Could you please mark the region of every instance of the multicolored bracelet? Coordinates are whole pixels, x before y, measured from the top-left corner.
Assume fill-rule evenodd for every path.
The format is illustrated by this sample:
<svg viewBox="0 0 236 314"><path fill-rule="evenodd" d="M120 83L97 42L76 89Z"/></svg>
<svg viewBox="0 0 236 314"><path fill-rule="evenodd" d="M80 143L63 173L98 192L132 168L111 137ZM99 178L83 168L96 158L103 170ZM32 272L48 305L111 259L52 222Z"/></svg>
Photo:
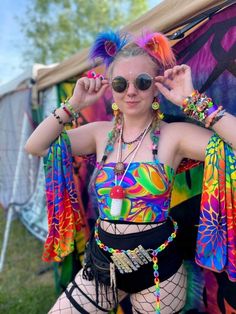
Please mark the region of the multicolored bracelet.
<svg viewBox="0 0 236 314"><path fill-rule="evenodd" d="M213 125L221 119L225 114L226 110L221 106L220 105L216 111L215 111L213 115L208 118L210 119L207 119L206 124L205 123L206 128L213 127Z"/></svg>
<svg viewBox="0 0 236 314"><path fill-rule="evenodd" d="M191 95L184 99L182 106L182 109L185 114L191 118L204 123L207 128L211 126L216 122L222 117L223 117L223 114L219 115L219 114L223 109L222 105L218 107L218 106L214 104L213 103L212 99L208 97L204 94L200 94L199 92L195 90ZM216 116L218 116L218 120L216 121L215 122Z"/></svg>
<svg viewBox="0 0 236 314"><path fill-rule="evenodd" d="M69 100L65 100L61 105L62 107L68 115L70 115L73 119L71 120L77 120L79 116L79 113L75 111L71 104L67 101Z"/></svg>
<svg viewBox="0 0 236 314"><path fill-rule="evenodd" d="M63 105L62 108L71 119L72 117L72 115L68 109Z"/></svg>

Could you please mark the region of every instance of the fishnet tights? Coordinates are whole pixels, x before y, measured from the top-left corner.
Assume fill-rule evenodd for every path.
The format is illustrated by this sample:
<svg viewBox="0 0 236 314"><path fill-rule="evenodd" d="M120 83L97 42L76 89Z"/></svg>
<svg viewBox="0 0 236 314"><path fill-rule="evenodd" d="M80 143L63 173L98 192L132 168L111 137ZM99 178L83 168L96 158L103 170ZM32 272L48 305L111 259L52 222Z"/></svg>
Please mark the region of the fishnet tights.
<svg viewBox="0 0 236 314"><path fill-rule="evenodd" d="M161 314L169 314L174 313L178 311L184 307L186 296L187 276L186 271L183 264L176 273L168 279L160 283L160 304ZM137 314L138 313L146 314L147 313L155 313L155 310L156 300L154 295L155 287L153 286L138 293L130 295L130 300L132 304L133 308L133 313Z"/></svg>
<svg viewBox="0 0 236 314"><path fill-rule="evenodd" d="M78 314L79 312L72 305L65 294L64 292L59 298L53 307L49 312L51 314L59 313L66 314ZM96 303L96 293L95 284L94 280L90 281L86 280L82 277L82 269L76 276L75 281L80 289L91 299ZM105 313L100 310L85 297L78 289L74 289L72 295L79 305L90 314L99 313ZM107 291L103 291L99 290L100 293L99 298L99 306L105 309L110 310L114 309L114 303L112 290L108 286ZM126 293L122 291L118 291L118 297L119 301L123 299L126 295ZM71 282L67 287L68 291L72 285ZM110 301L110 305L106 300L106 297Z"/></svg>
<svg viewBox="0 0 236 314"><path fill-rule="evenodd" d="M160 306L161 308L161 314L171 314L181 309L185 305L187 279L186 278L186 272L183 266L181 266L175 275L160 283L161 290L160 294L161 302ZM154 295L155 287L152 287L135 294L131 294L130 298L133 308L133 313L155 313L155 297ZM78 314L79 312L72 305L64 293L63 293L49 312L51 314ZM82 270L77 275L75 280L80 289L90 298L96 302L96 298L95 285L94 281L88 281L82 278ZM79 305L90 314L99 313L104 313L89 301L78 289L74 289L72 295ZM109 287L107 290L107 295L104 290L99 297L99 306L105 309L110 310L114 307L114 303L112 291ZM127 294L122 291L118 291L118 298L120 302ZM111 303L110 305L106 300L105 295ZM69 284L67 290L73 285Z"/></svg>

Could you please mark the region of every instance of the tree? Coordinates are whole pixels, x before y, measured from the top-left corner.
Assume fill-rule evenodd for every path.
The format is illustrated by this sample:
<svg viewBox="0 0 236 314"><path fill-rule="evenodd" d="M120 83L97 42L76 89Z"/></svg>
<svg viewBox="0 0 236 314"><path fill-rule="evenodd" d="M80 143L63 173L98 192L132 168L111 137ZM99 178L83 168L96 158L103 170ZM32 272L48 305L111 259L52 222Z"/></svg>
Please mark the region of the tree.
<svg viewBox="0 0 236 314"><path fill-rule="evenodd" d="M110 28L114 30L119 29L129 23L143 13L148 9L148 0L89 0L33 0L27 9L27 21L20 21L23 32L28 40L28 45L24 53L25 62L34 62L47 64L54 62L58 62L73 54L83 48L88 46L93 40L98 32L109 29Z"/></svg>

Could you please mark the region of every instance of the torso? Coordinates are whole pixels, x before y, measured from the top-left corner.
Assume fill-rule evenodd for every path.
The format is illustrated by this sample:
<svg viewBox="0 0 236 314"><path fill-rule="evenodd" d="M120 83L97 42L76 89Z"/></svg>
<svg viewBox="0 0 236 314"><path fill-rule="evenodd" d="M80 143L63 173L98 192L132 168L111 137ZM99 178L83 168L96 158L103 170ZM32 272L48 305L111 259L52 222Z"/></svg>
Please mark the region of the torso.
<svg viewBox="0 0 236 314"><path fill-rule="evenodd" d="M167 131L168 126L164 121L161 125L160 130L161 132L159 140L157 158L160 164L165 165L166 169L173 170L173 175L176 170L181 160L181 159L178 155L178 143L173 134L170 139L169 133L171 133ZM125 233L131 233L138 232L149 229L155 227L160 224L160 222L149 224L128 224L124 223L117 225L110 222L102 221L101 225L103 229L107 230L108 232L120 234ZM145 137L133 161L134 162L143 162L152 163L153 161L152 148L152 144L149 132ZM113 126L113 122L104 122L103 127L99 128L97 135L96 133L97 157L97 161L100 161L103 155L105 147L107 140L107 133L111 130ZM111 166L112 164L116 163L117 155L117 144L116 144L113 152L109 156L106 162L106 164ZM122 152L124 158L130 152L130 148L126 147ZM128 158L127 162L130 160Z"/></svg>

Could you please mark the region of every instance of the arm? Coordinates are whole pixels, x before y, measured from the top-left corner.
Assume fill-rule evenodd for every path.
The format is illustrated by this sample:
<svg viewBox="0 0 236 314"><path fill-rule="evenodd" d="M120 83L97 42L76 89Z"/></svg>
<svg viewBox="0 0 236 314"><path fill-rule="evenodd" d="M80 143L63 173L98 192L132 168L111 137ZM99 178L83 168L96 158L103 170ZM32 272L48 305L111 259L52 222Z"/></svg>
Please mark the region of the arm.
<svg viewBox="0 0 236 314"><path fill-rule="evenodd" d="M160 92L169 100L176 105L181 106L184 99L194 91L191 75L191 70L189 66L185 65L180 65L166 71L163 76L156 77L156 85ZM200 160L204 160L206 147L213 132L207 129L194 125L186 123L178 123L178 127L176 122L170 129L174 128L173 132L175 132L176 139L179 143L178 148L180 156ZM226 142L234 149L236 149L236 137L233 135L236 134L236 118L228 113L226 113L219 121L215 123L212 129Z"/></svg>
<svg viewBox="0 0 236 314"><path fill-rule="evenodd" d="M27 152L36 155L42 156L46 155L50 145L61 133L63 129L63 124L59 124L57 119L52 114L43 121L39 125L32 134L27 141L25 148ZM96 102L103 94L108 86L108 81L97 78L96 79L84 77L77 81L73 94L69 101L75 112L79 112L82 109ZM98 123L91 123L69 131L68 133L71 143L73 154L87 154L94 153L96 149L95 132ZM64 123L69 122L70 118L66 112L61 108L57 108L56 113Z"/></svg>

